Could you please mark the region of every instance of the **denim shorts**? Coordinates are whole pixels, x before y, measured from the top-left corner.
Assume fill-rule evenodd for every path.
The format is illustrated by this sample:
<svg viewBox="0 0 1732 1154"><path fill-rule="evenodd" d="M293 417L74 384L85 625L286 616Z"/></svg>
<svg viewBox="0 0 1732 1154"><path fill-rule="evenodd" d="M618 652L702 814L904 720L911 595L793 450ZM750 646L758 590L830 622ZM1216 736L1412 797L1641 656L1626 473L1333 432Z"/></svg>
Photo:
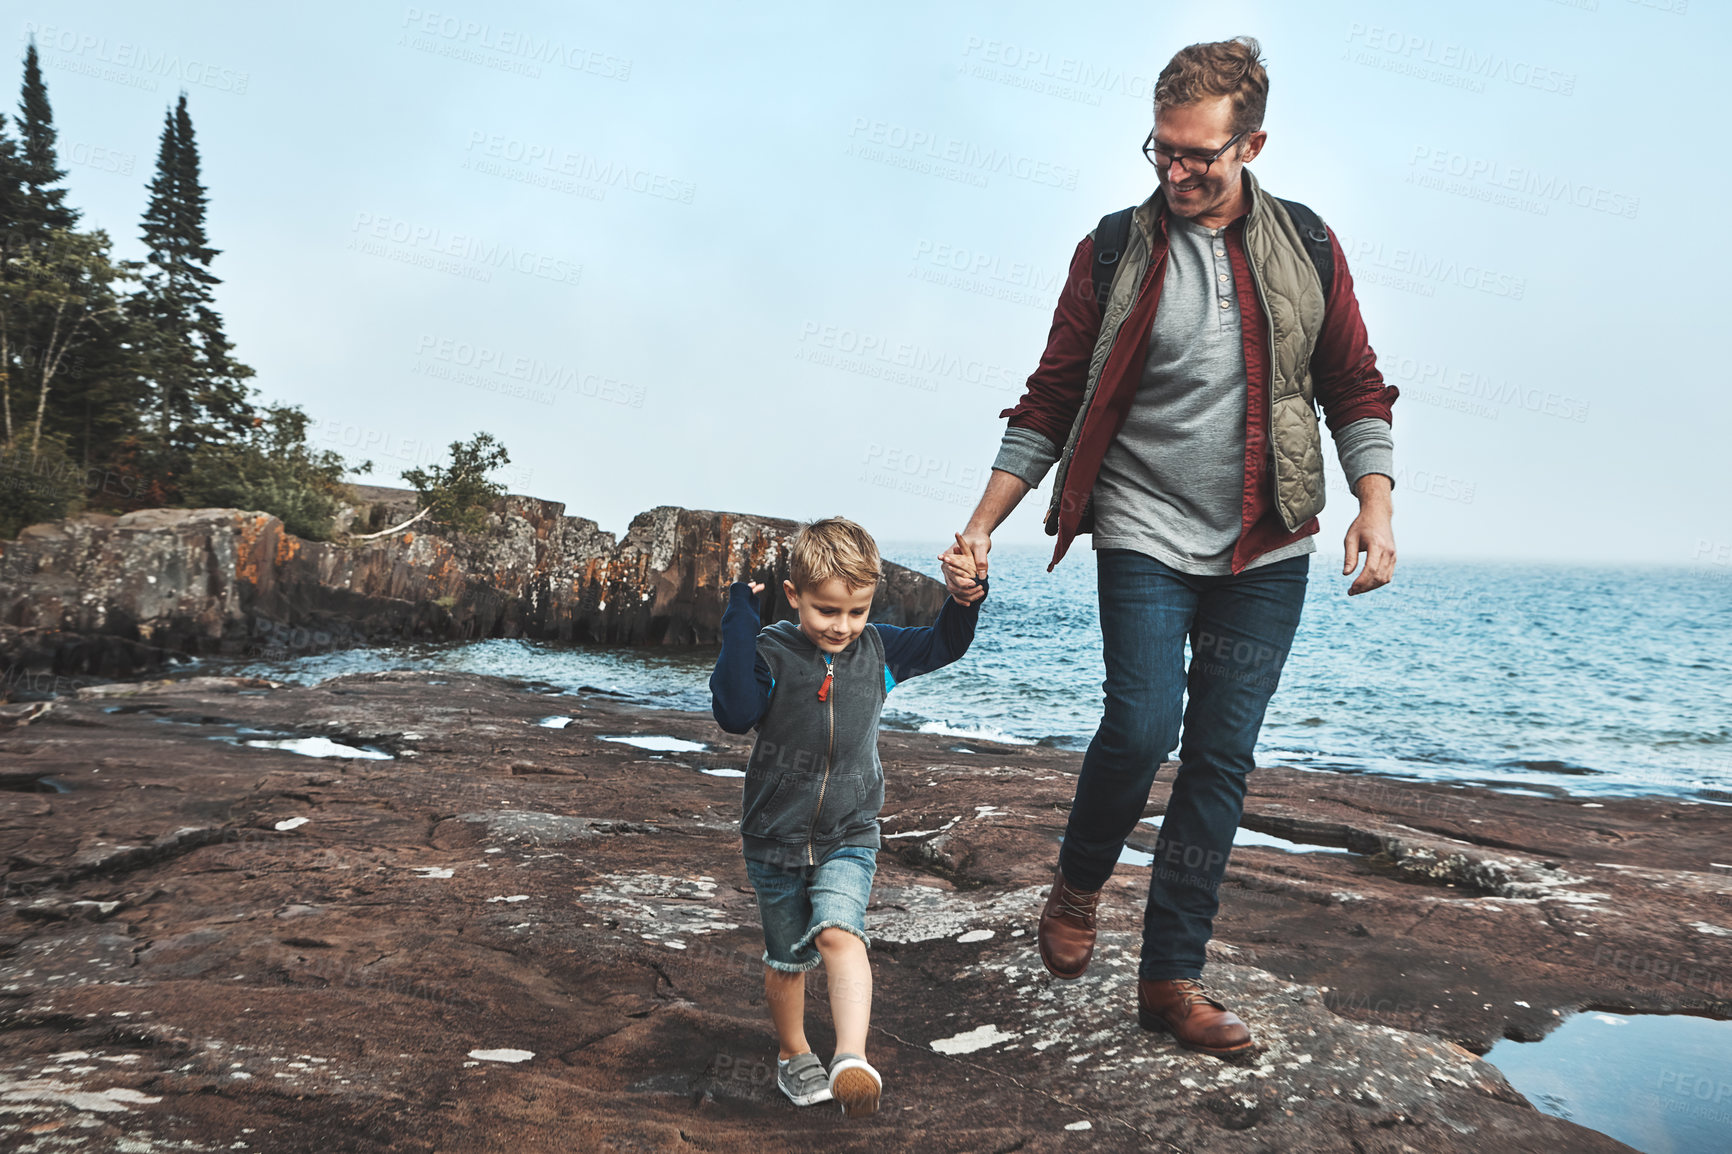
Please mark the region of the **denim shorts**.
<svg viewBox="0 0 1732 1154"><path fill-rule="evenodd" d="M864 930L864 915L877 865L875 848L840 845L815 866L787 867L746 859L748 877L755 890L765 941L764 964L776 970L795 973L808 971L822 962L813 941L824 928L838 928L858 936L868 947L871 943Z"/></svg>

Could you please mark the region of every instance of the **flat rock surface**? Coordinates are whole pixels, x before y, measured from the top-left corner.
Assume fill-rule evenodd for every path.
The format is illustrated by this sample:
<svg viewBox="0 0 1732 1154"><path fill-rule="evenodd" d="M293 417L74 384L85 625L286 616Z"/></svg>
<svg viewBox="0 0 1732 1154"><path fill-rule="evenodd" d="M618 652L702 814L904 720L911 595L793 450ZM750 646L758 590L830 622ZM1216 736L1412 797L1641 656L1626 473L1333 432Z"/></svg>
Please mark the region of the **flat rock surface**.
<svg viewBox="0 0 1732 1154"><path fill-rule="evenodd" d="M0 1146L8 1150L415 1151L723 1150L1614 1151L1626 1146L1531 1108L1479 1054L1501 1037L1537 1038L1575 1009L1686 1010L1727 1017L1732 908L1727 809L1666 799L1585 801L1276 769L1254 774L1245 825L1304 845L1240 845L1230 864L1208 979L1255 1030L1259 1051L1237 1064L1191 1054L1135 1024L1136 931L1149 867L1126 862L1108 886L1097 962L1080 982L1054 983L1040 967L1032 936L1081 758L1070 752L886 732L885 844L870 913L876 994L870 1056L887 1080L881 1113L850 1124L828 1105L796 1111L774 1089L774 1043L763 1004L756 911L737 849L738 770L749 746L708 719L455 673L348 676L310 689L211 679L86 689L0 734L0 1038ZM809 1034L822 1056L832 1048L821 975L810 983ZM1156 830L1142 825L1132 843L1152 851ZM1164 807L1165 770L1148 815Z"/></svg>

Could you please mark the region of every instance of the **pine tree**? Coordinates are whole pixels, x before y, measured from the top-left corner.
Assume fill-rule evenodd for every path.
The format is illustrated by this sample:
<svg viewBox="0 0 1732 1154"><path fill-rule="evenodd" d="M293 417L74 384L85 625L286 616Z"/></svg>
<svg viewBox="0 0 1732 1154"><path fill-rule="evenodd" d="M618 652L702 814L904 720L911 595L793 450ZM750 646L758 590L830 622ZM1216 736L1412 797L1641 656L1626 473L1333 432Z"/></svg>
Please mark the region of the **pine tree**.
<svg viewBox="0 0 1732 1154"><path fill-rule="evenodd" d="M68 190L57 186L67 175L58 165L56 145L57 135L45 84L42 79L37 50L32 38L27 47L18 118L21 145L18 152L25 189L20 223L27 232L40 236L54 229L71 230L82 215L64 202Z"/></svg>
<svg viewBox="0 0 1732 1154"><path fill-rule="evenodd" d="M219 251L209 245L205 229L206 195L201 179L194 130L183 91L175 109L165 115L156 172L149 186L150 199L142 224L142 237L150 253L144 286L133 302L150 387L156 438L171 459L180 458L202 444L228 441L244 435L252 425L254 414L244 382L254 371L235 360L220 317L212 307L214 287L222 282L208 268Z"/></svg>
<svg viewBox="0 0 1732 1154"><path fill-rule="evenodd" d="M8 129L5 115L0 113L0 303L10 298L5 286L12 273L14 259L24 242L23 228L25 173L16 142ZM18 347L22 343L13 329L11 310L0 308L0 413L3 417L4 444L10 445L14 441L13 394Z"/></svg>

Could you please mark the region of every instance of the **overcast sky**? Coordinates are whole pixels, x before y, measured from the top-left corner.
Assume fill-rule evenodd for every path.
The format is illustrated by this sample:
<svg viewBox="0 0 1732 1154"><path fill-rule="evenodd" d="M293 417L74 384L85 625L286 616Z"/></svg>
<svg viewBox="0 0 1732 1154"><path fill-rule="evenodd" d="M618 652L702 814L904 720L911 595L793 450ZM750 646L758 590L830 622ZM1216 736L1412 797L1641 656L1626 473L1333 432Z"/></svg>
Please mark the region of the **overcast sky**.
<svg viewBox="0 0 1732 1154"><path fill-rule="evenodd" d="M1267 148L1253 167L1270 191L1311 204L1342 235L1383 374L1404 391L1395 409L1397 538L1405 557L1732 562L1725 316L1726 215L1711 208L1726 183L1724 9L1698 0L1503 0L1477 3L712 4L150 5L59 0L11 10L16 60L35 29L75 203L132 257L164 110L186 89L203 157L222 314L265 399L304 406L319 444L374 461L377 484L483 428L510 447L509 484L622 532L632 514L660 503L807 518L842 512L889 540L943 540L967 518L1014 400L1043 348L1054 299L1074 245L1104 213L1145 198L1154 179L1138 148L1151 123L1152 78L1183 44L1247 33L1261 37L1271 77ZM1336 550L1353 508L1332 458L1323 549ZM1044 493L1028 499L997 540L1039 542Z"/></svg>

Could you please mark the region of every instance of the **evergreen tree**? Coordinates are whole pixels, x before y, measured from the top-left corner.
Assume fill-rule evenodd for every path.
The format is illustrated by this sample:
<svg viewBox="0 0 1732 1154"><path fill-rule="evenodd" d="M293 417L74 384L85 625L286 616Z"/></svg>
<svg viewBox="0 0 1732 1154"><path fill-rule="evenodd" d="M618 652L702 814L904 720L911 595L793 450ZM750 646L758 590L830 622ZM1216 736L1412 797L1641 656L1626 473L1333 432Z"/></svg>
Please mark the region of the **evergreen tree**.
<svg viewBox="0 0 1732 1154"><path fill-rule="evenodd" d="M205 446L195 453L181 487L188 504L268 511L281 519L289 533L305 538L323 540L333 535L335 513L353 496L341 478L350 468L337 452L315 449L305 438L310 418L296 406L267 406L254 420L246 436L222 444ZM370 472L371 462L361 462L353 471Z"/></svg>
<svg viewBox="0 0 1732 1154"><path fill-rule="evenodd" d="M7 282L12 278L15 258L20 255L25 238L23 226L25 174L17 144L8 128L5 115L0 113L0 298L5 298ZM14 440L13 396L19 348L29 343L14 331L10 310L0 310L0 417L4 418L0 432L8 446Z"/></svg>
<svg viewBox="0 0 1732 1154"><path fill-rule="evenodd" d="M25 192L19 224L29 233L39 237L53 230L71 230L77 223L81 213L64 203L67 190L57 186L67 173L58 166L56 145L57 135L45 84L42 79L37 50L32 38L27 47L18 121L21 143L18 152Z"/></svg>
<svg viewBox="0 0 1732 1154"><path fill-rule="evenodd" d="M142 357L150 387L155 437L171 459L191 452L201 444L226 442L245 435L252 426L254 414L244 382L254 371L235 360L220 317L213 308L212 288L222 282L208 267L220 251L210 246L205 228L206 194L202 184L194 130L183 91L175 109L165 115L156 172L149 186L150 199L142 224L142 237L149 251L144 287L134 301Z"/></svg>

